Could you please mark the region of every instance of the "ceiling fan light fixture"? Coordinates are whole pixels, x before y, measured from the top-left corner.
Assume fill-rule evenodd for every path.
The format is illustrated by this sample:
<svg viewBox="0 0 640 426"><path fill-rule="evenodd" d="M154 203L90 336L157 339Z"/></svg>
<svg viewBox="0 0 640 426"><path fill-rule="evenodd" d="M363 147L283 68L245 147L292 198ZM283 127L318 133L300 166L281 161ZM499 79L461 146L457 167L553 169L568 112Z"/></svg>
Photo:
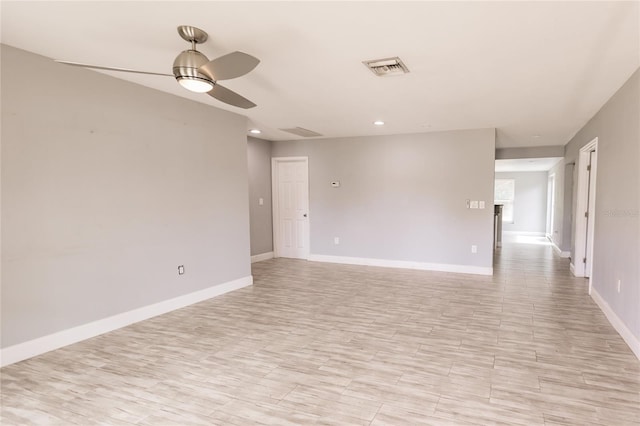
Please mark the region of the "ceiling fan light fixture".
<svg viewBox="0 0 640 426"><path fill-rule="evenodd" d="M216 84L206 76L198 72L198 68L209 62L206 56L194 49L182 51L176 58L173 65L173 72L175 77L179 84L188 90L198 93L205 93L211 91Z"/></svg>
<svg viewBox="0 0 640 426"><path fill-rule="evenodd" d="M214 84L207 80L196 77L186 76L181 76L176 78L180 85L186 89L193 92L198 93L205 93L213 90Z"/></svg>

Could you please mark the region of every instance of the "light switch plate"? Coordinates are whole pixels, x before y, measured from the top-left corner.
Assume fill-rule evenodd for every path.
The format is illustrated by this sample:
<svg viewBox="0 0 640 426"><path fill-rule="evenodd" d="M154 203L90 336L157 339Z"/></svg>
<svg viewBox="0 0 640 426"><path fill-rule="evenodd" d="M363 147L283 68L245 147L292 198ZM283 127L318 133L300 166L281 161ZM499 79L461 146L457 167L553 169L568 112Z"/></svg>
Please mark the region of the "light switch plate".
<svg viewBox="0 0 640 426"><path fill-rule="evenodd" d="M340 187L340 181L333 181L332 183L331 181L331 186L335 188Z"/></svg>
<svg viewBox="0 0 640 426"><path fill-rule="evenodd" d="M259 198L259 205L264 205L264 200L263 198Z"/></svg>
<svg viewBox="0 0 640 426"><path fill-rule="evenodd" d="M472 200L470 203L470 208L473 209L478 209L478 201L476 200Z"/></svg>
<svg viewBox="0 0 640 426"><path fill-rule="evenodd" d="M485 201L479 201L479 207L480 209L484 209L485 207Z"/></svg>

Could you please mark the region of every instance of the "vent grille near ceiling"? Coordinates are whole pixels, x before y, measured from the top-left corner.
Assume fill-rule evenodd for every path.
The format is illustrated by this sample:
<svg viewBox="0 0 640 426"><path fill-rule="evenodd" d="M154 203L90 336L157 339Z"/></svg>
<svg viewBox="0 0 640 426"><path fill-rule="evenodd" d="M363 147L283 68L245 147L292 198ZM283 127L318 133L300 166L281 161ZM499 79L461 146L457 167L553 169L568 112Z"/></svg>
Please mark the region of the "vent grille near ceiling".
<svg viewBox="0 0 640 426"><path fill-rule="evenodd" d="M385 76L407 74L409 70L399 57L393 57L391 58L379 59L375 60L363 61L363 64L373 72L377 76Z"/></svg>
<svg viewBox="0 0 640 426"><path fill-rule="evenodd" d="M300 127L297 127L293 128L284 128L278 129L298 136L307 137L313 137L322 136L322 135L316 132L306 129Z"/></svg>

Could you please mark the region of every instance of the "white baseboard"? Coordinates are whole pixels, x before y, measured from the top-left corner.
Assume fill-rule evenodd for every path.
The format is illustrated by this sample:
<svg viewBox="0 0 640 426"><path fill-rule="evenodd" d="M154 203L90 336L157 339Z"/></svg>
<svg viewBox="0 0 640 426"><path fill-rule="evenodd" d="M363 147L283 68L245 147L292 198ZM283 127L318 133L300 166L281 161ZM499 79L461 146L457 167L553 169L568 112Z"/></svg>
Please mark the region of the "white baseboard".
<svg viewBox="0 0 640 426"><path fill-rule="evenodd" d="M251 256L251 263L254 263L274 258L274 252L272 251L255 255Z"/></svg>
<svg viewBox="0 0 640 426"><path fill-rule="evenodd" d="M310 261L345 264L372 266L412 269L460 273L486 275L493 275L493 267L484 267L464 265L427 263L421 262L391 260L364 258L348 257L324 255L310 254L308 260Z"/></svg>
<svg viewBox="0 0 640 426"><path fill-rule="evenodd" d="M562 258L569 258L570 256L570 251L563 251L552 241L550 241L555 252Z"/></svg>
<svg viewBox="0 0 640 426"><path fill-rule="evenodd" d="M221 295L253 284L253 276L248 276L236 280L217 285L201 290L126 312L61 331L2 349L0 349L0 366L6 366L56 349L91 338L168 312Z"/></svg>
<svg viewBox="0 0 640 426"><path fill-rule="evenodd" d="M592 288L591 297L600 308L616 331L617 331L633 352L640 361L640 340L632 333L615 313L604 299L599 294L594 288Z"/></svg>

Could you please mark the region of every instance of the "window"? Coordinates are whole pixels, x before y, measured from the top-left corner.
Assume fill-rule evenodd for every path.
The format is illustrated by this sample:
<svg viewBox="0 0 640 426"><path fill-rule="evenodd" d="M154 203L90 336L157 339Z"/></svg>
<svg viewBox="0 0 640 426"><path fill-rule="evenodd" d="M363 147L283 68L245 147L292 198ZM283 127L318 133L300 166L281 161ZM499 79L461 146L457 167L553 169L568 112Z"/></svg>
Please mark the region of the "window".
<svg viewBox="0 0 640 426"><path fill-rule="evenodd" d="M495 182L495 193L494 191L495 204L503 204L502 218L503 222L514 223L514 205L515 183L514 179L496 179Z"/></svg>

